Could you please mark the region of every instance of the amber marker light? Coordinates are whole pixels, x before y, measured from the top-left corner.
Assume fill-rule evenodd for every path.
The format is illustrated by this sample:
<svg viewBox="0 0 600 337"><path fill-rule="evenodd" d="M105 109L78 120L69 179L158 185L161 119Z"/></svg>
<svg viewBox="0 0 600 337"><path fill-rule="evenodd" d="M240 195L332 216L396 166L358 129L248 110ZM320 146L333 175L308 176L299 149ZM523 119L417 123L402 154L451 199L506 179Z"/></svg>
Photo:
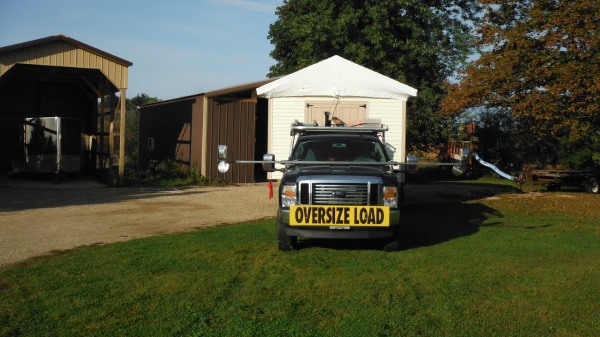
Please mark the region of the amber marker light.
<svg viewBox="0 0 600 337"><path fill-rule="evenodd" d="M395 198L396 196L396 192L397 192L396 188L392 187L387 187L385 188L384 189L384 198Z"/></svg>
<svg viewBox="0 0 600 337"><path fill-rule="evenodd" d="M398 191L396 187L383 187L383 193L384 197L383 200L383 204L384 206L388 206L392 208L397 208L398 206Z"/></svg>
<svg viewBox="0 0 600 337"><path fill-rule="evenodd" d="M284 186L282 192L281 199L283 208L284 207L288 207L296 205L296 187L295 185L292 185L288 186Z"/></svg>

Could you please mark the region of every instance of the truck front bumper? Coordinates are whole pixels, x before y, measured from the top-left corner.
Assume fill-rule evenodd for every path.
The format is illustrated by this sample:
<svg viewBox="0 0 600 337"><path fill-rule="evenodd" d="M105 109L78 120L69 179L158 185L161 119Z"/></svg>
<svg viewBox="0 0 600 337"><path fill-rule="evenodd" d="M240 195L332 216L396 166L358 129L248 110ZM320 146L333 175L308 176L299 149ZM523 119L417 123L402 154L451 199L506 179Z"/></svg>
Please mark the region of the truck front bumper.
<svg viewBox="0 0 600 337"><path fill-rule="evenodd" d="M390 227L377 227L349 226L349 229L333 229L329 226L312 226L308 227L296 226L290 226L290 209L278 209L277 222L283 225L285 230L286 235L311 238L342 239L364 239L390 237L394 234L399 226L400 218L400 209L390 210ZM339 228L342 226L332 226L335 228Z"/></svg>

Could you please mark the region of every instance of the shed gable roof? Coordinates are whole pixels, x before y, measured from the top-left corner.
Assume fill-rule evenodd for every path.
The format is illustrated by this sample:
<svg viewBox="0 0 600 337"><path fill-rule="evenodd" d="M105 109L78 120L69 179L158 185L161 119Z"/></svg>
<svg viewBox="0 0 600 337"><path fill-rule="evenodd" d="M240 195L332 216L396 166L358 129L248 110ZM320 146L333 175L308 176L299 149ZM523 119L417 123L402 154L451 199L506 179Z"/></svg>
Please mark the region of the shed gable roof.
<svg viewBox="0 0 600 337"><path fill-rule="evenodd" d="M5 74L11 67L18 63L45 66L73 67L82 68L99 69L116 87L120 89L128 87L128 68L132 63L120 58L63 35L56 35L45 38L8 46L0 48L0 76Z"/></svg>
<svg viewBox="0 0 600 337"><path fill-rule="evenodd" d="M411 87L336 55L272 82L257 88L257 94L268 98L283 97L308 97L312 96L341 97L357 97L384 98L400 100L406 100L417 95L417 90Z"/></svg>
<svg viewBox="0 0 600 337"><path fill-rule="evenodd" d="M62 34L56 34L58 35L51 36L44 38L21 43L3 47L0 47L0 54L11 51L25 48L33 46L60 40L73 45L87 51L92 53L97 54L122 65L128 67L133 65L133 63L101 50L86 44Z"/></svg>

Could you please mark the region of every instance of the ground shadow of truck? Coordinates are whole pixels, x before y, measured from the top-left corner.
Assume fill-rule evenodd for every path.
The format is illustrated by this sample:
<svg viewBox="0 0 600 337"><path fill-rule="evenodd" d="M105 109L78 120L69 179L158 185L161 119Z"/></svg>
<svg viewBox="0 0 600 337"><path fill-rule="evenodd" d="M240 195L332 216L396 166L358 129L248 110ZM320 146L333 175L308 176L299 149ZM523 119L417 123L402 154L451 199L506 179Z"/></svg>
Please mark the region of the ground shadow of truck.
<svg viewBox="0 0 600 337"><path fill-rule="evenodd" d="M492 226L499 224L495 221L485 222L492 218L501 218L502 214L498 211L481 203L443 202L414 205L404 208L401 215L402 241L401 250L405 250L435 245L477 233L482 226ZM300 239L297 246L298 250L316 247L339 250L380 250L385 242L381 239L358 240L308 239Z"/></svg>

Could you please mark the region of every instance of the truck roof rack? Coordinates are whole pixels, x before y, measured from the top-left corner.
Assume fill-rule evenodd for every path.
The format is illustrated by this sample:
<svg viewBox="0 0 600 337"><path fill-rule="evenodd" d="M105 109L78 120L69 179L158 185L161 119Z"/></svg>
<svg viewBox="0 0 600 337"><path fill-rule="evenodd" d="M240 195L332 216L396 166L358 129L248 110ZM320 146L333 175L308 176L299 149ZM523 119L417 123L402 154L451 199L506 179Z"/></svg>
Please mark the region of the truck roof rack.
<svg viewBox="0 0 600 337"><path fill-rule="evenodd" d="M326 133L339 133L362 134L374 134L374 135L388 131L388 126L384 124L378 124L378 126L360 127L332 126L318 126L317 122L309 123L305 123L296 121L291 124L291 129L290 136L301 135L313 134Z"/></svg>

